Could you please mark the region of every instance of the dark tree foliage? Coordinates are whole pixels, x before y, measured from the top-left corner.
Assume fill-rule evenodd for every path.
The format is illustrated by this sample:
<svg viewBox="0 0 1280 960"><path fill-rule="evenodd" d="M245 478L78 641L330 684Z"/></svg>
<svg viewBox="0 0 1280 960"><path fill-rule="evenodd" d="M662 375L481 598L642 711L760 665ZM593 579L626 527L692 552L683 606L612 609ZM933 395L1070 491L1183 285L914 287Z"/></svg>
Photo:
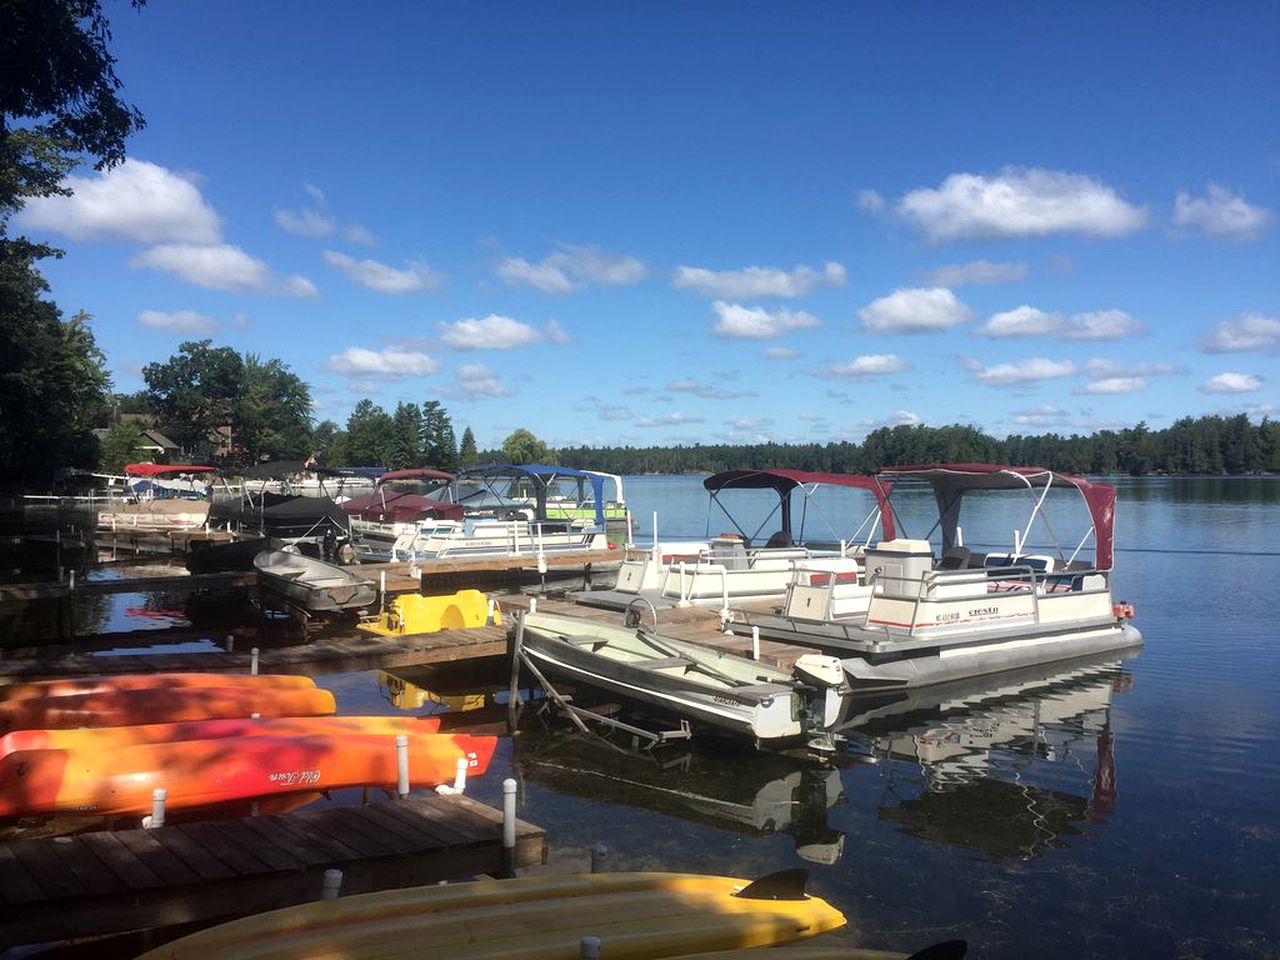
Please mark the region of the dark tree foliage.
<svg viewBox="0 0 1280 960"><path fill-rule="evenodd" d="M0 0L0 220L6 220L27 198L67 192L60 184L65 174L88 155L100 170L124 159L126 138L145 124L139 111L119 98L121 84L114 72L115 60L107 48L111 38L108 21L98 0Z"/></svg>
<svg viewBox="0 0 1280 960"><path fill-rule="evenodd" d="M464 430L460 444L458 462L460 468L473 465L479 461L475 435L469 425Z"/></svg>
<svg viewBox="0 0 1280 960"><path fill-rule="evenodd" d="M422 458L423 432L423 413L416 403L406 403L400 402L393 416L394 431L391 455L385 462L398 469L420 466Z"/></svg>
<svg viewBox="0 0 1280 960"><path fill-rule="evenodd" d="M386 466L394 458L395 446L395 419L381 407L367 398L359 401L347 421L342 461L331 466Z"/></svg>
<svg viewBox="0 0 1280 960"><path fill-rule="evenodd" d="M94 467L97 459L96 444L90 429L106 418L110 378L88 322L90 318L82 312L65 322L56 304L42 296L49 288L28 257L0 242L0 371L0 479L20 483L47 480L56 468L64 466Z"/></svg>
<svg viewBox="0 0 1280 960"><path fill-rule="evenodd" d="M422 453L423 465L443 470L450 471L456 468L458 461L458 453L456 437L450 415L439 401L429 400L422 403Z"/></svg>

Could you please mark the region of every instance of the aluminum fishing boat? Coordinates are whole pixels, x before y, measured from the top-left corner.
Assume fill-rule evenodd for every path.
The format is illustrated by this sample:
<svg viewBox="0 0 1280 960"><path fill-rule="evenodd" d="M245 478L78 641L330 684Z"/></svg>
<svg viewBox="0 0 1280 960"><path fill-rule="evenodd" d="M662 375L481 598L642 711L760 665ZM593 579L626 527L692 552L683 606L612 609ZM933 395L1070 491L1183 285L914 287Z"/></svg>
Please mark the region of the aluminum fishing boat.
<svg viewBox="0 0 1280 960"><path fill-rule="evenodd" d="M895 535L866 550L864 571L854 580L798 566L779 613L734 612L729 629L816 647L841 658L855 693L918 686L1138 646L1143 636L1131 623L1132 607L1114 600L1109 582L1113 563L1115 487L1041 468L974 464L942 464L887 468L877 478L884 486L931 495L937 509L938 550L930 540ZM960 522L962 505L969 502L977 519L989 521L992 494L1019 497L1030 512L1022 529L1015 531L1011 548L980 552L966 544ZM1085 508L1088 521L1075 547L1068 552L1058 545L1054 530L1064 522L1063 498ZM895 507L885 535L903 526ZM1053 542L1051 547L1029 546L1041 534ZM1093 557L1080 557L1091 544Z"/></svg>
<svg viewBox="0 0 1280 960"><path fill-rule="evenodd" d="M642 627L615 626L577 617L533 612L522 617L517 628L522 654L544 672L605 691L657 713L753 738L759 744L777 745L807 737L821 741L838 720L846 688L838 659L819 655L803 655L791 672L697 644L663 636Z"/></svg>
<svg viewBox="0 0 1280 960"><path fill-rule="evenodd" d="M369 607L377 601L377 584L350 569L333 565L289 551L277 550L259 553L253 560L261 589L285 600L288 606L306 614L332 612Z"/></svg>

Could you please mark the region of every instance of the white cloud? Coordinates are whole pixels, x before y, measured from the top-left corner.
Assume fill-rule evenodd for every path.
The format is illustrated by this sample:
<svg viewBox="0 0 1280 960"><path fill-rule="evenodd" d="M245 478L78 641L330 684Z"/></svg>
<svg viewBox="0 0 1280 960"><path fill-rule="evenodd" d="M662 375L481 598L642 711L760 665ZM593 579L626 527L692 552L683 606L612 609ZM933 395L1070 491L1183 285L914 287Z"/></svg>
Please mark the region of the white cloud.
<svg viewBox="0 0 1280 960"><path fill-rule="evenodd" d="M824 378L857 378L895 373L911 369L911 364L897 356L891 355L861 355L850 361L830 363L817 375Z"/></svg>
<svg viewBox="0 0 1280 960"><path fill-rule="evenodd" d="M566 345L572 342L572 338L564 328L555 320L547 321L545 328L546 339L551 342L558 345Z"/></svg>
<svg viewBox="0 0 1280 960"><path fill-rule="evenodd" d="M647 269L643 262L631 256L610 254L586 245L561 244L559 250L535 264L521 258L505 258L497 266L497 275L509 286L529 286L542 292L552 294L564 294L582 289L592 284L604 286L632 285L641 281L647 274Z"/></svg>
<svg viewBox="0 0 1280 960"><path fill-rule="evenodd" d="M378 244L378 237L368 228L359 224L350 224L344 228L343 233L345 239L349 242L367 246L372 246Z"/></svg>
<svg viewBox="0 0 1280 960"><path fill-rule="evenodd" d="M182 310L167 312L148 309L143 311L138 318L138 322L145 327L177 333L195 333L199 334L212 333L218 328L217 320L192 310Z"/></svg>
<svg viewBox="0 0 1280 960"><path fill-rule="evenodd" d="M1208 379L1199 388L1201 392L1212 394L1236 394L1256 391L1262 389L1265 380L1257 375L1232 372L1223 372Z"/></svg>
<svg viewBox="0 0 1280 960"><path fill-rule="evenodd" d="M458 367L455 372L460 393L465 399L496 398L514 395L514 389L500 381L495 373L484 364L466 364Z"/></svg>
<svg viewBox="0 0 1280 960"><path fill-rule="evenodd" d="M1173 364L1165 362L1149 363L1145 362L1131 363L1105 358L1092 358L1085 364L1085 372L1094 379L1121 377L1133 377L1155 375L1168 375L1184 373L1183 369Z"/></svg>
<svg viewBox="0 0 1280 960"><path fill-rule="evenodd" d="M1049 336L1072 341L1093 341L1114 340L1144 332L1143 325L1123 311L1114 309L1075 314L1069 317L1059 313L1050 313L1028 305L1022 305L1016 308L992 315L976 332L991 338L1001 338L1035 336Z"/></svg>
<svg viewBox="0 0 1280 960"><path fill-rule="evenodd" d="M685 378L667 383L666 390L673 393L690 393L704 399L721 400L747 398L759 396L756 390L733 390L715 387L692 378Z"/></svg>
<svg viewBox="0 0 1280 960"><path fill-rule="evenodd" d="M648 428L668 426L679 426L704 422L704 418L686 415L678 412L674 412L662 417L644 417L636 420L634 426Z"/></svg>
<svg viewBox="0 0 1280 960"><path fill-rule="evenodd" d="M1280 317L1250 311L1234 319L1217 323L1202 340L1201 347L1205 352L1218 353L1256 351L1273 352L1280 350Z"/></svg>
<svg viewBox="0 0 1280 960"><path fill-rule="evenodd" d="M1028 410L1014 411L1009 418L1012 423L1023 426L1045 426L1055 424L1060 424L1070 416L1068 410L1049 404L1044 404Z"/></svg>
<svg viewBox="0 0 1280 960"><path fill-rule="evenodd" d="M907 193L898 202L896 211L933 241L940 242L962 239L997 239L1046 236L1065 232L1099 237L1121 236L1143 228L1147 220L1147 210L1127 204L1112 188L1095 179L1079 174L1031 168L1006 167L992 177L959 172L948 176L937 189L921 188Z"/></svg>
<svg viewBox="0 0 1280 960"><path fill-rule="evenodd" d="M897 410L888 420L888 424L892 426L914 426L923 423L923 419L918 415L912 412L904 410Z"/></svg>
<svg viewBox="0 0 1280 960"><path fill-rule="evenodd" d="M220 240L219 218L191 181L161 166L144 161L128 159L116 167L88 177L67 176L62 185L72 190L73 195L30 198L19 215L18 222L24 228L50 231L80 240L124 239L148 244L167 243L213 244Z"/></svg>
<svg viewBox="0 0 1280 960"><path fill-rule="evenodd" d="M805 295L816 286L836 287L843 286L847 281L847 273L843 265L836 262L827 262L820 271L806 266L797 266L789 272L781 269L751 266L738 270L716 271L700 267L680 266L675 271L673 286L679 289L689 289L708 297L739 299L770 297L792 298Z"/></svg>
<svg viewBox="0 0 1280 960"><path fill-rule="evenodd" d="M864 330L880 333L911 333L944 330L964 322L970 318L972 312L947 288L905 288L875 300L858 311Z"/></svg>
<svg viewBox="0 0 1280 960"><path fill-rule="evenodd" d="M1124 395L1144 391L1147 387L1147 382L1145 378L1138 376L1129 377L1108 377L1089 382L1075 392L1080 394L1091 395Z"/></svg>
<svg viewBox="0 0 1280 960"><path fill-rule="evenodd" d="M864 189L859 192L857 200L858 205L862 210L872 213L877 213L883 210L886 205L884 198L874 189Z"/></svg>
<svg viewBox="0 0 1280 960"><path fill-rule="evenodd" d="M789 359L798 357L801 355L800 351L789 347L779 346L772 346L764 348L761 352L762 356L773 359Z"/></svg>
<svg viewBox="0 0 1280 960"><path fill-rule="evenodd" d="M337 223L325 213L309 208L303 208L296 211L277 209L274 213L274 218L278 227L288 233L302 237L316 238L332 236L337 232Z"/></svg>
<svg viewBox="0 0 1280 960"><path fill-rule="evenodd" d="M988 367L979 365L975 369L975 378L978 382L991 386L1005 386L1067 377L1077 374L1077 366L1071 361L1056 361L1046 358L1030 358L1025 360L995 365Z"/></svg>
<svg viewBox="0 0 1280 960"><path fill-rule="evenodd" d="M425 376L434 373L439 367L438 361L424 353L392 347L377 351L359 347L350 347L341 353L330 357L326 365L330 370L351 377L397 380L405 376Z"/></svg>
<svg viewBox="0 0 1280 960"><path fill-rule="evenodd" d="M371 259L357 260L346 254L326 249L324 256L326 262L342 271L349 279L375 291L388 294L400 294L436 290L442 284L442 276L421 262L406 262L405 269L397 269Z"/></svg>
<svg viewBox="0 0 1280 960"><path fill-rule="evenodd" d="M171 273L194 285L228 292L301 297L315 297L318 292L314 284L303 276L279 277L262 261L231 245L205 245L171 244L154 247L139 254L131 260L130 265Z"/></svg>
<svg viewBox="0 0 1280 960"><path fill-rule="evenodd" d="M1204 235L1212 238L1239 241L1250 241L1258 238L1274 219L1272 212L1266 208L1248 204L1243 197L1211 182L1204 197L1193 197L1185 192L1179 192L1175 198L1174 222L1177 226L1198 228Z"/></svg>
<svg viewBox="0 0 1280 960"><path fill-rule="evenodd" d="M542 341L543 335L533 327L512 318L495 314L491 314L483 318L470 318L440 325L444 341L456 349L462 350L477 349L516 349Z"/></svg>
<svg viewBox="0 0 1280 960"><path fill-rule="evenodd" d="M991 285L1012 283L1022 280L1028 272L1028 265L1023 262L993 262L985 260L977 260L965 264L945 265L933 269L929 275L930 281L934 286L947 287L966 285Z"/></svg>
<svg viewBox="0 0 1280 960"><path fill-rule="evenodd" d="M304 189L315 202L323 204L325 201L325 195L321 188L309 182L304 182Z"/></svg>
<svg viewBox="0 0 1280 960"><path fill-rule="evenodd" d="M720 337L761 340L777 338L792 330L821 326L821 320L807 312L782 309L772 312L760 307L753 307L717 300L711 306L718 318L713 328L713 333Z"/></svg>

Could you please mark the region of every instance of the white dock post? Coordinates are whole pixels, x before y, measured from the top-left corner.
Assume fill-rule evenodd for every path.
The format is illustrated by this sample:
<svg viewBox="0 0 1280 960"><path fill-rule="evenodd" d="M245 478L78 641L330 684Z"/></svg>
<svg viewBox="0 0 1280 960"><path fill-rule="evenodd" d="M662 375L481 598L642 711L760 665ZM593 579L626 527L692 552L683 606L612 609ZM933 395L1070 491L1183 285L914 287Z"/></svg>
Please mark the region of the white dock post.
<svg viewBox="0 0 1280 960"><path fill-rule="evenodd" d="M960 547L964 546L962 529L958 524L956 527L956 540L955 545Z"/></svg>
<svg viewBox="0 0 1280 960"><path fill-rule="evenodd" d="M516 839L516 805L517 783L514 778L505 778L502 785L503 795L503 847L507 850L514 850Z"/></svg>
<svg viewBox="0 0 1280 960"><path fill-rule="evenodd" d="M380 571L379 586L379 610L381 614L385 609L386 577L386 570Z"/></svg>
<svg viewBox="0 0 1280 960"><path fill-rule="evenodd" d="M454 792L458 794L464 793L466 785L469 762L466 756L458 758L456 762L455 779L453 785Z"/></svg>
<svg viewBox="0 0 1280 960"><path fill-rule="evenodd" d="M410 791L408 737L404 734L398 734L395 738L397 777L397 794L401 799L408 798Z"/></svg>
<svg viewBox="0 0 1280 960"><path fill-rule="evenodd" d="M529 606L529 613L536 614L537 610L537 597L530 597Z"/></svg>
<svg viewBox="0 0 1280 960"><path fill-rule="evenodd" d="M233 634L229 634L225 636L224 649L229 653L233 652L235 639Z"/></svg>
<svg viewBox="0 0 1280 960"><path fill-rule="evenodd" d="M495 601L491 598L487 599L486 621L486 625L494 623Z"/></svg>
<svg viewBox="0 0 1280 960"><path fill-rule="evenodd" d="M593 874L604 872L604 863L609 855L609 847L603 843L597 843L591 847L591 863L590 872Z"/></svg>
<svg viewBox="0 0 1280 960"><path fill-rule="evenodd" d="M751 652L753 660L759 660L760 654L760 634L758 626L753 625L751 633Z"/></svg>
<svg viewBox="0 0 1280 960"><path fill-rule="evenodd" d="M600 960L601 956L601 939L595 936L584 936L580 942L580 949L579 960Z"/></svg>
<svg viewBox="0 0 1280 960"><path fill-rule="evenodd" d="M148 823L144 825L148 828L154 828L163 827L165 823L167 792L166 788L154 788L152 794L153 802L151 815Z"/></svg>
<svg viewBox="0 0 1280 960"><path fill-rule="evenodd" d="M250 674L256 677L259 673L259 647L253 647L250 652L251 656L250 669Z"/></svg>
<svg viewBox="0 0 1280 960"><path fill-rule="evenodd" d="M74 593L76 588L76 572L74 568L69 570L69 591Z"/></svg>
<svg viewBox="0 0 1280 960"><path fill-rule="evenodd" d="M339 897L344 875L342 870L334 868L324 870L321 900L331 900Z"/></svg>

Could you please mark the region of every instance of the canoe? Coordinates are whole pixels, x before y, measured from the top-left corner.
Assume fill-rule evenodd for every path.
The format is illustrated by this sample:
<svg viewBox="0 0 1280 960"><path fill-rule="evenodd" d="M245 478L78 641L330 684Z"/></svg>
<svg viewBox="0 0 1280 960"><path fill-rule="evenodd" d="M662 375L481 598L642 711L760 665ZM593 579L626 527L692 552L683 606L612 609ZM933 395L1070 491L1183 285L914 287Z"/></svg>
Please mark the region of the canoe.
<svg viewBox="0 0 1280 960"><path fill-rule="evenodd" d="M251 736L299 736L359 734L382 736L438 732L440 725L439 717L285 717L250 719L234 718L82 729L37 729L13 731L0 737L0 757L22 750L58 749L67 750L113 750L131 745Z"/></svg>
<svg viewBox="0 0 1280 960"><path fill-rule="evenodd" d="M261 553L255 557L253 563L258 575L260 587L281 597L290 604L308 613L330 612L371 606L377 601L377 585L372 581L348 569L294 553L280 550Z"/></svg>
<svg viewBox="0 0 1280 960"><path fill-rule="evenodd" d="M177 809L301 791L319 791L352 786L394 786L398 780L395 736L362 734L299 736L252 736L133 745L107 751L92 749L42 749L10 753L0 759L0 817L51 816L66 814L120 815L150 812L154 788L166 789L168 808ZM429 734L408 734L409 774L413 786L434 786L454 779L458 758L466 758L470 775L483 774L496 747L496 737Z"/></svg>
<svg viewBox="0 0 1280 960"><path fill-rule="evenodd" d="M225 718L249 718L254 712L264 717L329 715L336 713L336 702L330 691L314 688L257 689L242 686L201 688L197 690L175 689L112 690L64 696L0 701L0 733L26 729L64 729L82 727L104 727Z"/></svg>
<svg viewBox="0 0 1280 960"><path fill-rule="evenodd" d="M756 885L738 878L671 873L606 873L515 878L393 890L292 907L234 921L173 941L144 955L140 960L194 960L217 956L221 960L315 960L340 957L344 960L421 957L425 947L432 956L503 960L558 960L578 956L582 936L600 937L603 956L613 960L640 960L721 949L771 946L810 937L845 925L844 915L823 900L797 892L798 899L760 899L751 891ZM803 875L805 871L784 871L788 875Z"/></svg>
<svg viewBox="0 0 1280 960"><path fill-rule="evenodd" d="M539 612L523 615L522 652L542 669L691 722L774 743L806 737L820 741L838 720L846 686L838 658L804 654L789 671L695 643L655 634L645 629L606 624L595 620Z"/></svg>
<svg viewBox="0 0 1280 960"><path fill-rule="evenodd" d="M149 674L130 674L17 683L0 686L0 701L27 699L38 697L59 697L104 692L115 690L133 690L220 687L241 687L265 690L315 688L315 681L310 677L287 675L259 675L204 673L153 673Z"/></svg>

